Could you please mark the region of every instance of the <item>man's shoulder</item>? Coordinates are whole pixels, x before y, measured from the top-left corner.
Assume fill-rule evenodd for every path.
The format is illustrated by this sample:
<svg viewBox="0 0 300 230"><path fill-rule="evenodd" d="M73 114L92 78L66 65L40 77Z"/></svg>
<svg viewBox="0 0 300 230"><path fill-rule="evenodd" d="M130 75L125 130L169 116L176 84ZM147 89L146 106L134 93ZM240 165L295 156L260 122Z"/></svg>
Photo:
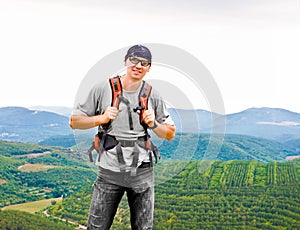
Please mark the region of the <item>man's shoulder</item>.
<svg viewBox="0 0 300 230"><path fill-rule="evenodd" d="M150 97L159 98L160 98L160 93L156 88L151 85L151 83L146 82L151 86L151 90Z"/></svg>
<svg viewBox="0 0 300 230"><path fill-rule="evenodd" d="M97 92L100 92L106 89L107 88L109 88L109 83L108 79L104 79L106 80L102 80L98 82L93 85L92 89Z"/></svg>

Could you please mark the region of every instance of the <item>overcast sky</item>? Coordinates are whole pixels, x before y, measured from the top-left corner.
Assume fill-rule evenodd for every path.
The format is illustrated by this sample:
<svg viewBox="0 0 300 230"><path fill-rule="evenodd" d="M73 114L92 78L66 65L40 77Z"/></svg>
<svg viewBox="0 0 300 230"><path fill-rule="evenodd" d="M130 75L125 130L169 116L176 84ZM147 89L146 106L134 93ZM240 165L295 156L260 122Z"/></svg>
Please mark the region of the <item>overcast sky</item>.
<svg viewBox="0 0 300 230"><path fill-rule="evenodd" d="M300 92L299 88L300 66L300 0L247 0L243 1L233 0L226 1L218 0L203 1L195 0L140 1L94 0L68 0L62 1L48 0L0 0L0 61L1 65L0 106L72 106L80 83L90 69L102 58L118 49L139 43L158 43L172 45L184 50L197 58L209 71L220 89L223 99L226 113L233 113L252 107L268 107L283 108L300 113ZM207 108L203 99L194 103L197 108ZM160 71L154 71L158 76Z"/></svg>

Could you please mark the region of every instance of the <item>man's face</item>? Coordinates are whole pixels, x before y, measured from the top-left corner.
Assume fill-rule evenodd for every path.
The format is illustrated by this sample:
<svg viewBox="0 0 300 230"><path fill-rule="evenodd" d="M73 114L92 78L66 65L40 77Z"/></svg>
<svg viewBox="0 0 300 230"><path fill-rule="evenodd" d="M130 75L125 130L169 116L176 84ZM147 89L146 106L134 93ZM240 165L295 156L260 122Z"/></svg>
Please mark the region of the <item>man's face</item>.
<svg viewBox="0 0 300 230"><path fill-rule="evenodd" d="M139 80L143 78L147 72L149 72L151 64L150 66L150 64L146 59L138 57L129 57L125 62L125 66L127 66L127 74L131 77L135 79Z"/></svg>

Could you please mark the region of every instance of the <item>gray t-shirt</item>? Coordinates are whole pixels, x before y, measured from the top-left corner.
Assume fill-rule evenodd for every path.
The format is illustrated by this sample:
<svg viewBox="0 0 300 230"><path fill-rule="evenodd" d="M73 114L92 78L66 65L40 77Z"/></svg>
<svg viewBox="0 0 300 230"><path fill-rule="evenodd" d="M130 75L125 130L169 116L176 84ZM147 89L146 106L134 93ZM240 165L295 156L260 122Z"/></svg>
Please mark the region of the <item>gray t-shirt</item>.
<svg viewBox="0 0 300 230"><path fill-rule="evenodd" d="M120 112L116 119L112 122L107 134L114 135L117 139L128 140L135 140L139 137L146 135L144 128L140 123L139 116L137 113L133 112L133 108L139 105L139 99L138 97L141 86L135 91L130 91L123 90L123 96L130 101L130 108L133 124L133 130L130 130L129 121L129 117L126 104L121 101L119 105ZM93 87L85 100L77 103L74 108L73 115L83 115L92 116L104 113L107 107L111 106L112 94L109 81L99 83ZM152 88L148 101L148 109L154 110L156 122L173 125L175 124L169 114L165 103L156 90ZM120 168L115 147L112 149L104 152L100 157L100 162L97 158L96 164L105 169L111 170L116 172L120 172ZM130 172L133 158L133 147L122 147L123 156L126 166L125 170ZM143 162L149 162L149 157L147 152L144 148L139 148L139 152L138 167Z"/></svg>

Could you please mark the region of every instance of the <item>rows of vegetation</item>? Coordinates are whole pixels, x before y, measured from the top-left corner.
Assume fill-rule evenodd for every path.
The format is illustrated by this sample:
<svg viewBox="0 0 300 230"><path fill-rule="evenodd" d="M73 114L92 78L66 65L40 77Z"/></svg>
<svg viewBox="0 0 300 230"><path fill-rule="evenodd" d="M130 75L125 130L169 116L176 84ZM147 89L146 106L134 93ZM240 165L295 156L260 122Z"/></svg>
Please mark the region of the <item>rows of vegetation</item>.
<svg viewBox="0 0 300 230"><path fill-rule="evenodd" d="M164 184L157 186L156 191L156 217L155 221L157 229L244 229L297 229L300 225L300 208L298 204L300 200L299 167L289 163L276 163L274 162L266 164L250 161L239 161L219 162L217 161L212 164L211 168L199 177L198 169L201 167L200 163L192 163L176 177ZM281 170L281 174L269 172L268 167L275 167L277 172ZM257 175L257 168L260 173ZM276 179L281 177L281 181Z"/></svg>
<svg viewBox="0 0 300 230"><path fill-rule="evenodd" d="M155 229L279 229L299 229L300 223L300 167L290 162L284 162L261 163L254 161L233 161L223 162L219 161L207 162L196 162L190 161L180 173L169 180L156 186L155 219ZM52 215L73 219L82 224L86 224L92 191L92 187L86 187L52 207L49 211ZM124 197L121 203L112 229L130 229L129 211ZM173 165L174 169L170 171L176 171L176 165ZM183 167L179 163L178 168Z"/></svg>

